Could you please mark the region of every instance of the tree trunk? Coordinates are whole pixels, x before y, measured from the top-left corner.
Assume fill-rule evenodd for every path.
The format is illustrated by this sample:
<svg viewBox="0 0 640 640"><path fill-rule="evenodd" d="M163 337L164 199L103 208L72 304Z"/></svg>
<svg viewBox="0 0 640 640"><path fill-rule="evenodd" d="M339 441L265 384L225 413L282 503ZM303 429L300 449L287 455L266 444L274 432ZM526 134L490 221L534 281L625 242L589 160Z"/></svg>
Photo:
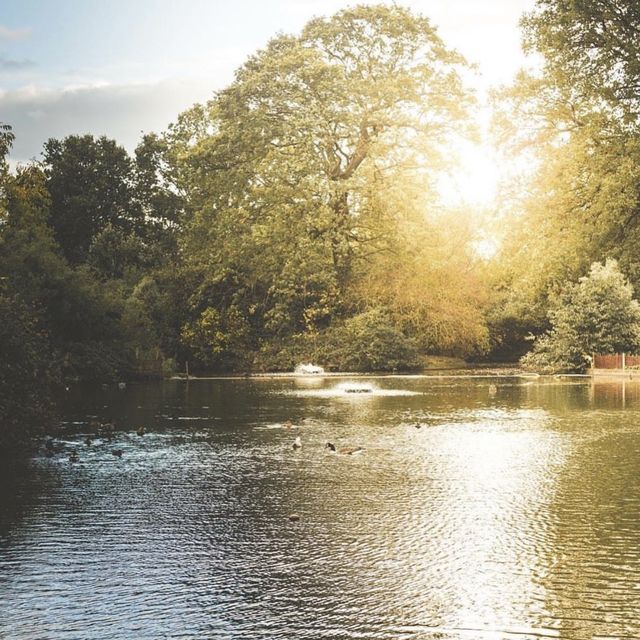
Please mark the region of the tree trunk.
<svg viewBox="0 0 640 640"><path fill-rule="evenodd" d="M349 217L348 194L346 191L338 191L334 196L332 200L331 207L334 215L334 219L331 239L333 263L338 287L341 293L344 293L349 283L351 273L353 252L349 239Z"/></svg>

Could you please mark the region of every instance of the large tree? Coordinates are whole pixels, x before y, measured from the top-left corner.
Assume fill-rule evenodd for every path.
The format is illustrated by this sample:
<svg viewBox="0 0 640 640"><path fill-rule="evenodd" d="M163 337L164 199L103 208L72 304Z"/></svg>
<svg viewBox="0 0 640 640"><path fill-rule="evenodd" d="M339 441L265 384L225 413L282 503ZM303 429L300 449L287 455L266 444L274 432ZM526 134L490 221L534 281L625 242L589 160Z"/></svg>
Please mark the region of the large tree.
<svg viewBox="0 0 640 640"><path fill-rule="evenodd" d="M16 178L8 173L6 158L14 140L10 126L0 124L0 397L0 448L21 443L51 418L53 388L59 380L59 368L53 353L40 306L32 294L32 285L37 276L31 273L43 264L53 265L48 255L53 245L50 233L44 232L38 215L27 215L24 224L16 224L15 202L24 192L32 177L40 172L22 171ZM33 199L42 203L43 191Z"/></svg>
<svg viewBox="0 0 640 640"><path fill-rule="evenodd" d="M80 264L86 260L91 244L98 234L108 226L130 233L138 232L143 222L143 212L135 196L135 177L133 163L124 149L106 137L95 138L90 135L81 136L71 135L62 140L50 139L44 144L43 163L47 181L47 188L51 197L50 223L65 256L71 264Z"/></svg>
<svg viewBox="0 0 640 640"><path fill-rule="evenodd" d="M202 283L192 298L196 326L189 327L188 335L203 334L197 327L201 313L209 325L212 318L241 317L259 334L321 329L331 319L360 305L352 287L364 277L377 256L404 249L400 241L406 219L425 220L435 209L432 180L436 169L442 166L446 141L466 128L465 111L471 100L460 82L461 57L446 48L428 20L396 6L359 6L326 18L313 19L298 36L279 35L238 69L235 81L209 102L184 113L168 134L178 184L187 194L195 212L184 247L187 262L201 273ZM388 199L392 186L397 192Z"/></svg>
<svg viewBox="0 0 640 640"><path fill-rule="evenodd" d="M503 144L526 168L525 175L519 177L502 206L503 215L509 216L508 233L503 246L496 310L510 324L516 315L522 330L544 328L549 300L560 291L566 281L577 278L593 262L615 257L636 287L640 284L640 260L636 249L640 234L640 129L638 91L640 84L640 10L632 0L538 0L533 10L522 19L525 47L543 61L540 73L520 73L514 85L497 94L497 131Z"/></svg>
<svg viewBox="0 0 640 640"><path fill-rule="evenodd" d="M522 23L526 48L543 56L546 76L553 79L554 84L577 108L586 102L615 114L625 120L625 124L637 128L640 111L640 5L634 0L538 0L534 9L523 17Z"/></svg>

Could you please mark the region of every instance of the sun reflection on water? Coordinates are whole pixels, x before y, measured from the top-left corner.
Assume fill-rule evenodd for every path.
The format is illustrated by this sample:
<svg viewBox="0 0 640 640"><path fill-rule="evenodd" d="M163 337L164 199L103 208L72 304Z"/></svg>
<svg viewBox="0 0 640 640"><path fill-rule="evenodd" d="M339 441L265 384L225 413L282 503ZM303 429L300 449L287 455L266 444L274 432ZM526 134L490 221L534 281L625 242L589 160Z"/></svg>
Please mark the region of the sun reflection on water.
<svg viewBox="0 0 640 640"><path fill-rule="evenodd" d="M553 628L540 628L538 621L549 617L545 609L545 589L541 580L546 562L543 550L550 546L549 536L552 525L549 510L554 494L555 467L562 464L565 453L562 443L543 431L523 431L520 424L540 420L540 412L521 411L518 417L512 412L492 409L493 419L443 426L437 440L438 493L426 495L419 512L425 534L420 570L410 576L405 587L408 593L432 592L434 580L440 583L447 627L451 629L475 631L483 638L502 640L508 634L530 633L552 637L558 634ZM526 619L515 625L514 612L521 611L523 603L527 603L532 626L526 626ZM434 474L433 456L425 452L424 472ZM449 568L445 576L436 569L443 564ZM432 626L437 621L432 618L425 622ZM438 523L447 523L443 532ZM433 611L433 601L426 605ZM464 507L451 509L452 504Z"/></svg>

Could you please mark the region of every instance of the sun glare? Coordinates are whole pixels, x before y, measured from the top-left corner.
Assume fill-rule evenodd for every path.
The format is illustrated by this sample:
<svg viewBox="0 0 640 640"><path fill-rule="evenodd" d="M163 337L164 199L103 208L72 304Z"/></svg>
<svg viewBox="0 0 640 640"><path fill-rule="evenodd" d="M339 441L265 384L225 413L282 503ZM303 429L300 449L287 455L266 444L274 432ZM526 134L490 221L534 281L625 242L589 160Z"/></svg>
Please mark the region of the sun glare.
<svg viewBox="0 0 640 640"><path fill-rule="evenodd" d="M474 251L481 259L488 260L494 257L499 249L499 241L495 236L490 220L497 204L498 188L503 175L496 150L487 142L474 143L470 141L458 140L450 151L455 160L447 171L441 174L436 184L442 205L448 209L459 210L460 214L473 218L476 238L472 245Z"/></svg>
<svg viewBox="0 0 640 640"><path fill-rule="evenodd" d="M452 151L457 159L453 167L441 176L438 182L438 191L445 206L488 207L495 201L500 174L500 170L497 161L495 151L488 143L475 144L467 141L460 141Z"/></svg>

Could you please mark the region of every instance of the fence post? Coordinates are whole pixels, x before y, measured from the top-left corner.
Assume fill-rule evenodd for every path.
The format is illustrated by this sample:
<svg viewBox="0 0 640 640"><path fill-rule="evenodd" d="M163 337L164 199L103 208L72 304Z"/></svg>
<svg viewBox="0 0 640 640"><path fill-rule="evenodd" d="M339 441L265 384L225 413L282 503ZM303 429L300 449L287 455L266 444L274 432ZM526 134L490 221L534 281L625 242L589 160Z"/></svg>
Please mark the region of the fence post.
<svg viewBox="0 0 640 640"><path fill-rule="evenodd" d="M624 371L626 368L626 355L624 351L622 354L622 370Z"/></svg>

